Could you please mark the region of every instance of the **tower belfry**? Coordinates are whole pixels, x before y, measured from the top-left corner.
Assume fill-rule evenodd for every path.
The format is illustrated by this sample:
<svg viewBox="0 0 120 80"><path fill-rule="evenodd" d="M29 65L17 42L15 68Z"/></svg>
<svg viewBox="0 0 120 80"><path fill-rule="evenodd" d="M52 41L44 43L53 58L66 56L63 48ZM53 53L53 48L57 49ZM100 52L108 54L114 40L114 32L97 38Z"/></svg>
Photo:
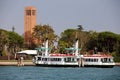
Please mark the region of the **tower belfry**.
<svg viewBox="0 0 120 80"><path fill-rule="evenodd" d="M28 45L30 45L32 41L31 37L32 38L33 27L34 28L36 24L36 8L31 6L27 7L25 7L24 18L24 35L25 43Z"/></svg>

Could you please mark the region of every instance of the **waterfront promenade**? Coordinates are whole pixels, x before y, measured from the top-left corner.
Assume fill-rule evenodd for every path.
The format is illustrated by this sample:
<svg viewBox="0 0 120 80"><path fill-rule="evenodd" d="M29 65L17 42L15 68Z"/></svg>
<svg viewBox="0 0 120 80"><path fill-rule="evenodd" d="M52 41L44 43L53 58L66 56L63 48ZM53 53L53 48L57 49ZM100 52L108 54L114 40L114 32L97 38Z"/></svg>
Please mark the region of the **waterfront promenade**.
<svg viewBox="0 0 120 80"><path fill-rule="evenodd" d="M0 66L17 66L18 64L18 62L16 61L2 61L1 59L0 64ZM32 61L24 61L24 66L34 66L34 65Z"/></svg>
<svg viewBox="0 0 120 80"><path fill-rule="evenodd" d="M117 66L120 66L120 62L114 64Z"/></svg>
<svg viewBox="0 0 120 80"><path fill-rule="evenodd" d="M4 61L1 60L0 62L0 66L17 66L18 65L17 61L6 61L8 60ZM24 61L24 66L34 66L35 64L34 65L32 61ZM120 66L120 62L116 63L115 62L116 66Z"/></svg>

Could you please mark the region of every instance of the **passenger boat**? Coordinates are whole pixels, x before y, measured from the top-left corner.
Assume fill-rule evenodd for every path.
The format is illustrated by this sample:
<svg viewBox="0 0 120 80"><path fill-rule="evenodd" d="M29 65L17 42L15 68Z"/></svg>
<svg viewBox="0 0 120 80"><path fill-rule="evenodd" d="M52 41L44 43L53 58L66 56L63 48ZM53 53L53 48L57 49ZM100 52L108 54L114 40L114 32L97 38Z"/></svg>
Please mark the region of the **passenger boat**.
<svg viewBox="0 0 120 80"><path fill-rule="evenodd" d="M63 54L57 53L50 53L50 48L48 48L48 39L46 39L44 47L38 48L37 47L38 52L37 56L34 57L33 62L36 66L51 67L113 67L115 64L113 60L113 57L111 55L99 54L93 54L89 55L91 54L80 55L80 52L79 54L80 49L78 47L78 39L76 39L74 46L75 47L69 48L64 49L67 50L67 53Z"/></svg>
<svg viewBox="0 0 120 80"><path fill-rule="evenodd" d="M45 46L40 48L38 48L36 49L42 53L38 53L38 55L34 57L33 63L34 62L37 66L41 66L54 67L78 67L79 65L78 64L78 60L80 59L79 50L81 49L78 49L78 39L76 39L75 46L71 48L66 48L66 49L68 53L64 54L57 53L53 54L51 53L50 55L49 51L50 49L48 47L48 39L46 39Z"/></svg>
<svg viewBox="0 0 120 80"><path fill-rule="evenodd" d="M113 62L113 57L111 55L102 53L97 53L99 54L90 54L82 55L84 56L80 58L83 59L83 63L81 63L85 66L83 67L99 67L108 68L106 67L111 68L115 66L114 60Z"/></svg>

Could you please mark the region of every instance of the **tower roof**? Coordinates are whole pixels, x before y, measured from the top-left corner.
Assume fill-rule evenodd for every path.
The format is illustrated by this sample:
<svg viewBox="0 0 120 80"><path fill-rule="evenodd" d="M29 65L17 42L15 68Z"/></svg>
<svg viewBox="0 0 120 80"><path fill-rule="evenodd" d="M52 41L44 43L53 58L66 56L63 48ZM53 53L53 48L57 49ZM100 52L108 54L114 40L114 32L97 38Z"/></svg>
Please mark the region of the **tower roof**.
<svg viewBox="0 0 120 80"><path fill-rule="evenodd" d="M25 7L25 10L36 10L36 8L32 6L29 6Z"/></svg>

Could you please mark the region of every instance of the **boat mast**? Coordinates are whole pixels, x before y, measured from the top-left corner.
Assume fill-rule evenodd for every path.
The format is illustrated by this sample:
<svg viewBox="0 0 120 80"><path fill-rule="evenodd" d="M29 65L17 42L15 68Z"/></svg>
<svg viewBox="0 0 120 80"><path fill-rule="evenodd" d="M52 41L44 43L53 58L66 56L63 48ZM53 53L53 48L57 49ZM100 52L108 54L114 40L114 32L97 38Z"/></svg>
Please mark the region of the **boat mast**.
<svg viewBox="0 0 120 80"><path fill-rule="evenodd" d="M46 38L45 45L45 56L48 56L48 38Z"/></svg>
<svg viewBox="0 0 120 80"><path fill-rule="evenodd" d="M74 45L75 51L75 55L78 56L78 39L76 39L75 42L75 47Z"/></svg>

